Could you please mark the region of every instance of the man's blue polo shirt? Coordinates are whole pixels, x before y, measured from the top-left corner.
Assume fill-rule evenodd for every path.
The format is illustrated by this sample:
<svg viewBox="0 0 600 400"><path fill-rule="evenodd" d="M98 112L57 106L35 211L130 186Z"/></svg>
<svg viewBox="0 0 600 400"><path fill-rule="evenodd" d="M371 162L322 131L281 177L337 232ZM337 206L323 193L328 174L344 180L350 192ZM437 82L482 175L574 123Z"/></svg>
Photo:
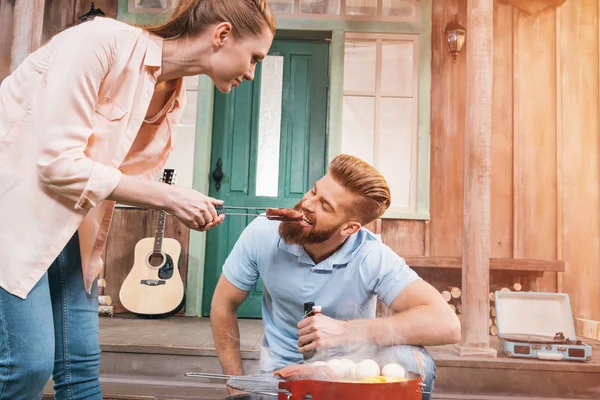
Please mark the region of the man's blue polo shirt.
<svg viewBox="0 0 600 400"><path fill-rule="evenodd" d="M350 237L333 255L316 265L301 245L287 245L281 238L278 231L279 222L256 218L242 233L223 266L223 272L228 281L241 290L251 291L260 276L265 288L262 303L262 315L264 327L263 353L261 357L261 370L269 371L303 361L297 345L298 335L297 323L303 318L303 304L310 301L322 307L322 313L332 318L342 320L372 318L376 317L376 299L378 298L388 306L405 287L420 278L398 255L381 242L380 238L364 228Z"/></svg>

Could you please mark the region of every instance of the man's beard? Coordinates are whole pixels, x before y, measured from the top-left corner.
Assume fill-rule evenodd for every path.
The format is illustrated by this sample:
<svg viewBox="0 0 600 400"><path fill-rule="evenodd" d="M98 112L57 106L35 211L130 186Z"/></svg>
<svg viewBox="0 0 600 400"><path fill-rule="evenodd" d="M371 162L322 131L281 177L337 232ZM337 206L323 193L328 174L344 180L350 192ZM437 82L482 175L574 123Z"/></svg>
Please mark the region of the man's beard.
<svg viewBox="0 0 600 400"><path fill-rule="evenodd" d="M304 225L300 222L290 221L285 221L280 223L279 230L280 235L286 244L296 244L300 245L321 243L326 241L333 236L336 231L340 228L341 224L327 229L317 229L313 227L310 229L306 229Z"/></svg>

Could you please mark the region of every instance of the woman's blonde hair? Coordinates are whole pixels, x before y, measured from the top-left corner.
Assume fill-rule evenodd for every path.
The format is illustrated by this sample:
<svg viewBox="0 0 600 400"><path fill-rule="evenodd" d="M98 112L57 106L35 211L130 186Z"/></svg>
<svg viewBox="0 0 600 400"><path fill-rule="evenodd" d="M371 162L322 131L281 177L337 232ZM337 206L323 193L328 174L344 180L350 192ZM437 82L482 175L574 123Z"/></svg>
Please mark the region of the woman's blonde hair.
<svg viewBox="0 0 600 400"><path fill-rule="evenodd" d="M363 225L367 224L380 217L387 209L390 205L391 201L391 195L389 187L384 177L373 167L364 161L356 157L345 154L341 154L334 158L329 165L329 174L343 187L350 192L359 196L352 206L352 209L346 210L347 214L358 221Z"/></svg>
<svg viewBox="0 0 600 400"><path fill-rule="evenodd" d="M260 35L266 25L274 35L276 27L275 18L266 0L181 0L168 21L162 24L144 26L144 29L165 39L187 36L197 34L208 26L223 22L231 23L233 36L237 38L254 35Z"/></svg>

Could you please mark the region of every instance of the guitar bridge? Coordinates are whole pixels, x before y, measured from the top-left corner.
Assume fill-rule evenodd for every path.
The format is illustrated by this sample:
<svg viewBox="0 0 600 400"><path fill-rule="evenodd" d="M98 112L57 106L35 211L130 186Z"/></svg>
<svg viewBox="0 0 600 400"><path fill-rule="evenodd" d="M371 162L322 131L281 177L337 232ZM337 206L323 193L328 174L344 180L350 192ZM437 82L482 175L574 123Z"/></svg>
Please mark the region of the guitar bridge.
<svg viewBox="0 0 600 400"><path fill-rule="evenodd" d="M167 283L166 282L165 280L141 280L140 283L144 285L153 286L163 285Z"/></svg>

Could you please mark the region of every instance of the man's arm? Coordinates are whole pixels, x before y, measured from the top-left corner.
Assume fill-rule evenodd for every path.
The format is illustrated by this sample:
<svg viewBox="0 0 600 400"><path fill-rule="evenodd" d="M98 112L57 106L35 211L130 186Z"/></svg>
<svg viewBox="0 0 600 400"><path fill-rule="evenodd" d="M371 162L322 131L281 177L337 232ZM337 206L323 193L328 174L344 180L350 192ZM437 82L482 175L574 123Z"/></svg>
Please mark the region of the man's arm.
<svg viewBox="0 0 600 400"><path fill-rule="evenodd" d="M413 345L437 345L458 343L461 336L461 325L457 317L438 292L429 284L421 279L411 283L397 295L390 307L396 314L388 317L345 321L340 321L321 315L305 319L299 322L299 345L301 354L319 347L329 348L343 346L349 344L374 344L383 346L404 344Z"/></svg>
<svg viewBox="0 0 600 400"><path fill-rule="evenodd" d="M238 308L248 296L249 292L241 290L231 284L222 274L213 296L210 316L213 339L215 344L218 357L224 374L240 376L244 374L241 357L239 328L236 313Z"/></svg>

